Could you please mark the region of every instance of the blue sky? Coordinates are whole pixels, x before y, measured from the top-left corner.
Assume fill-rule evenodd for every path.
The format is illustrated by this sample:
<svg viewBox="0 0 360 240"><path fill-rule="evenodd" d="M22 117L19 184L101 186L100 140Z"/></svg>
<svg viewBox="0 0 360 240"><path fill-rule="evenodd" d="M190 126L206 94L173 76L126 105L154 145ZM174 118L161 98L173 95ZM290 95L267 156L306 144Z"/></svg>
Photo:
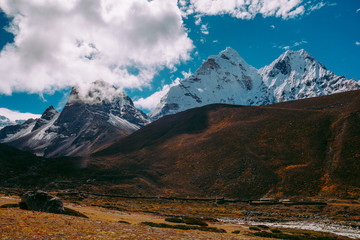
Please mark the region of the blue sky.
<svg viewBox="0 0 360 240"><path fill-rule="evenodd" d="M111 34L120 27L110 20L105 21L109 26L101 25L96 31L110 39L105 45L95 37L79 40L77 44L83 57L80 63L72 57L72 48L66 47L60 49L50 44L62 36L54 36L43 30L53 28L66 37L69 33L75 39L79 39L79 35L72 35L78 25L81 30L85 24L97 24L95 17L80 24L75 23L79 17L61 19L63 14L44 4L29 7L24 1L24 5L5 3L1 6L0 25L0 46L1 50L0 65L0 108L40 114L51 104L59 110L64 106L72 84L95 81L100 77L123 88L135 102L142 98L138 103L147 112L154 106L156 98L147 98L175 80L184 78L184 73L194 72L208 56L216 54L228 46L234 48L251 65L258 68L269 64L285 51L305 49L334 73L350 78L360 79L360 0L326 1L308 1L294 0L286 1L292 8L286 11L280 6L268 9L250 10L249 6L243 9L230 6L211 6L204 0L181 1L171 6L173 11L160 0L155 0L150 5L147 1L139 0L132 16L121 15L125 22L136 30L119 30L117 35ZM93 13L84 5L78 4L76 16L86 16ZM68 66L59 60L53 61L54 55L48 54L48 50L56 53L55 57L72 64ZM119 52L106 52L105 46L112 45ZM106 67L113 69L112 65L121 69L120 73L109 72ZM147 16L150 7L154 8L154 14ZM59 22L68 20L66 29ZM83 29L83 36L94 34ZM43 19L50 19L42 29ZM11 26L12 35L4 29ZM95 58L99 55L108 57L100 60ZM69 25L74 26L71 33L68 29ZM100 31L109 27L109 33ZM274 0L262 0L269 4ZM3 48L6 44L14 48ZM40 25L35 28L30 23ZM114 21L120 16L115 14ZM63 9L71 9L70 5ZM160 14L164 19L156 17ZM14 44L14 36L18 36Z"/></svg>

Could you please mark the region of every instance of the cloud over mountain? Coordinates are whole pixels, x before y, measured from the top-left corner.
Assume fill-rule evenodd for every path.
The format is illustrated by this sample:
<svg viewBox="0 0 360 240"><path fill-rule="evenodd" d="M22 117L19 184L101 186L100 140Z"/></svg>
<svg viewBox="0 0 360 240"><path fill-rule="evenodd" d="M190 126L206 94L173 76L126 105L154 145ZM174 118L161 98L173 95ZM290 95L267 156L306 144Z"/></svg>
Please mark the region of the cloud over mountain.
<svg viewBox="0 0 360 240"><path fill-rule="evenodd" d="M10 94L14 91L38 92L55 90L78 83L89 83L101 78L120 87L134 88L149 85L157 70L166 67L170 67L190 58L190 53L193 48L193 44L184 27L180 11L175 0L161 0L149 1L139 0L127 1L103 0L41 1L18 1L6 0L0 2L0 8L11 20L11 24L7 30L14 34L14 43L6 45L0 54L0 72L2 76L0 94ZM136 69L135 73L128 68Z"/></svg>
<svg viewBox="0 0 360 240"><path fill-rule="evenodd" d="M286 19L301 15L323 7L325 3L315 5L314 1L292 0L178 0L128 0L43 0L25 1L1 0L0 9L10 19L10 24L6 29L14 35L14 42L8 44L0 51L0 74L4 77L0 79L0 94L13 94L11 92L48 93L71 86L89 84L95 80L102 79L121 88L135 88L150 87L154 76L164 67L172 68L176 65L191 58L191 52L195 47L183 22L187 15L192 14L200 21L201 16L228 14L236 18L245 19L253 19L258 13L264 17L276 17ZM201 25L201 32L205 34L209 33L206 23Z"/></svg>

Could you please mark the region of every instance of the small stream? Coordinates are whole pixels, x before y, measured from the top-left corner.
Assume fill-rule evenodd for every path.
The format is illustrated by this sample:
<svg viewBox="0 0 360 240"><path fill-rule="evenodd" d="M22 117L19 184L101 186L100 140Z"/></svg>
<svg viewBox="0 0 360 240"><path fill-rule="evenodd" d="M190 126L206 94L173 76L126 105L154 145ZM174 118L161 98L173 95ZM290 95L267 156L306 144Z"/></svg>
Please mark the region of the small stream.
<svg viewBox="0 0 360 240"><path fill-rule="evenodd" d="M217 220L227 223L243 225L243 224L252 225L265 225L270 227L289 228L308 230L331 233L341 236L345 236L351 238L360 239L360 226L354 227L344 224L325 221L319 222L321 221L297 221L275 222L266 222L243 219L225 218L221 218Z"/></svg>

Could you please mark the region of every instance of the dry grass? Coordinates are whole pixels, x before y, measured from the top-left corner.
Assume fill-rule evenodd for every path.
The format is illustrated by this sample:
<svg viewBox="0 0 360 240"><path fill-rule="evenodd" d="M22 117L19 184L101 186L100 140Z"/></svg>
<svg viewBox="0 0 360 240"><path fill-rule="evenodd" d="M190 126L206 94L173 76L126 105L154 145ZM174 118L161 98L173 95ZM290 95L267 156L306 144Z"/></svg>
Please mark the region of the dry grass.
<svg viewBox="0 0 360 240"><path fill-rule="evenodd" d="M72 205L67 204L65 205L88 216L88 219L79 217L23 210L16 208L10 208L0 209L0 239L83 239L262 239L258 237L239 235L234 236L233 234L204 232L192 230L187 231L176 229L168 229L154 228L139 224L144 221L150 221L159 223L164 222L164 218L152 214L136 213L127 213L96 207ZM13 202L16 200L0 198L0 203ZM122 223L118 221L124 221L129 223Z"/></svg>
<svg viewBox="0 0 360 240"><path fill-rule="evenodd" d="M218 205L204 202L160 201L146 200L142 201L125 199L125 200L100 198L88 199L73 204L69 199L64 202L66 207L86 215L88 219L79 217L22 210L18 208L0 208L0 239L263 239L263 237L286 237L290 234L292 238L311 236L315 239L334 239L334 235L300 230L282 229L275 229L260 225L255 227L262 231L255 231L254 227L242 225L217 222L214 218L222 216L238 217L244 216L245 212L250 210L264 213L264 216L257 216L258 220L265 217L268 213L280 213L284 216L289 216L304 211L305 206L253 206L241 204L226 204ZM193 229L187 230L182 229L189 228L187 224L177 228L178 223L167 222L167 216L181 216L181 220L186 219L200 219L208 224L209 228L224 229L227 233L206 232ZM328 213L332 212L336 214L339 209L345 209L354 213L359 209L358 202L352 204L348 201L344 202L334 201L321 209ZM0 205L18 203L20 199L16 197L0 197ZM110 206L118 206L128 211L120 211ZM153 227L140 224L143 222L151 222ZM309 211L315 211L319 206L312 208L307 206ZM281 220L282 216L278 216L275 220ZM156 226L165 226L170 228L160 228Z"/></svg>

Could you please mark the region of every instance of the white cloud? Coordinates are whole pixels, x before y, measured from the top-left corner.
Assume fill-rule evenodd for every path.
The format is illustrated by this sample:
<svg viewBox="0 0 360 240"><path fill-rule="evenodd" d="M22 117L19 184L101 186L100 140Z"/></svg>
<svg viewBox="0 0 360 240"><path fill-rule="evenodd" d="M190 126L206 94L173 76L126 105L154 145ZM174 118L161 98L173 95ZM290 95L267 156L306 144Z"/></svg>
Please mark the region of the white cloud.
<svg viewBox="0 0 360 240"><path fill-rule="evenodd" d="M304 40L301 41L297 42L296 41L293 45L293 47L299 46L303 44L307 44L308 42Z"/></svg>
<svg viewBox="0 0 360 240"><path fill-rule="evenodd" d="M309 5L308 9L307 14L309 14L314 11L318 10L326 6L330 7L337 6L337 3L335 2L330 3L330 2L323 1L316 4L311 4L310 0L308 3Z"/></svg>
<svg viewBox="0 0 360 240"><path fill-rule="evenodd" d="M290 48L290 46L289 46L280 47L284 50L289 50Z"/></svg>
<svg viewBox="0 0 360 240"><path fill-rule="evenodd" d="M304 14L307 10L306 7L310 4L306 1L300 0L215 0L188 0L188 4L187 6L188 12L194 12L198 14L212 15L216 15L229 14L234 17L242 19L253 19L258 13L264 17L269 17L271 16L280 17L284 19L291 18Z"/></svg>
<svg viewBox="0 0 360 240"><path fill-rule="evenodd" d="M309 43L305 40L300 40L302 41L295 42L291 45L284 45L286 46L280 45L281 46L275 45L272 47L277 48L285 50L289 50L304 44L305 44Z"/></svg>
<svg viewBox="0 0 360 240"><path fill-rule="evenodd" d="M208 35L209 33L208 29L207 24L203 24L202 26L201 24L201 29L200 29L203 34Z"/></svg>
<svg viewBox="0 0 360 240"><path fill-rule="evenodd" d="M181 72L181 73L185 79L186 78L187 78L191 76L192 74L191 69L189 69L188 72L184 71Z"/></svg>
<svg viewBox="0 0 360 240"><path fill-rule="evenodd" d="M360 45L360 41L356 41L355 44L356 45L360 46L358 45Z"/></svg>
<svg viewBox="0 0 360 240"><path fill-rule="evenodd" d="M179 0L178 2L180 6L181 7L185 7L187 5L187 1L185 0Z"/></svg>
<svg viewBox="0 0 360 240"><path fill-rule="evenodd" d="M196 18L195 22L195 25L199 26L201 23L201 17L202 16L198 15L194 17Z"/></svg>
<svg viewBox="0 0 360 240"><path fill-rule="evenodd" d="M163 86L161 90L154 93L150 96L146 98L141 98L135 101L134 100L134 105L138 108L151 111L155 109L155 108L159 103L162 97L166 95L171 87L179 84L180 79L178 77L173 83L169 84Z"/></svg>
<svg viewBox="0 0 360 240"><path fill-rule="evenodd" d="M174 82L163 86L162 89L154 93L150 96L146 98L141 98L133 102L135 106L144 110L153 111L158 104L159 104L162 97L166 95L171 87L174 86L178 85L180 83L180 79L176 78ZM187 78L192 75L191 69L189 69L188 72L184 71L181 72L182 76L183 74L184 79Z"/></svg>
<svg viewBox="0 0 360 240"><path fill-rule="evenodd" d="M275 25L270 25L270 28L275 29L276 28Z"/></svg>
<svg viewBox="0 0 360 240"><path fill-rule="evenodd" d="M360 8L356 10L356 13L360 13Z"/></svg>
<svg viewBox="0 0 360 240"><path fill-rule="evenodd" d="M215 15L228 14L239 19L253 19L258 13L264 17L277 17L285 19L296 17L322 6L313 5L311 1L299 0L130 0L34 0L30 1L22 0L0 0L0 9L12 20L10 25L7 29L15 35L14 43L6 45L0 53L0 94L11 94L15 91L25 91L31 93L48 93L77 84L88 84L98 79L102 79L121 88L136 88L149 87L154 75L161 69L165 67L172 69L181 62L189 60L191 52L194 48L193 42L188 35L188 30L184 28L183 21L189 14L195 14L195 24L199 25L203 34L209 34L207 25L202 23L202 17L206 15ZM200 43L205 43L205 38L199 38ZM136 73L129 71L129 68L137 69Z"/></svg>
<svg viewBox="0 0 360 240"><path fill-rule="evenodd" d="M327 4L323 2L320 2L314 5L310 6L309 10L312 11L318 10L325 6Z"/></svg>
<svg viewBox="0 0 360 240"><path fill-rule="evenodd" d="M98 79L103 79L122 88L139 88L150 85L153 77L160 68L167 67L172 68L179 63L190 59L190 53L194 47L192 42L183 26L182 13L176 0L155 0L151 1L141 0L73 0L69 1L55 0L43 0L25 1L1 0L0 8L8 16L13 19L8 29L15 35L14 43L6 45L0 53L0 94L10 94L15 91L24 91L32 93L49 92L79 83L85 84ZM128 67L134 67L139 70L136 75L128 71ZM185 7L187 1L180 1Z"/></svg>
<svg viewBox="0 0 360 240"><path fill-rule="evenodd" d="M10 120L10 121L14 122L17 120L26 120L32 118L34 119L39 118L42 116L38 114L26 113L22 113L18 111L14 111L6 108L0 108L0 116L4 116Z"/></svg>

